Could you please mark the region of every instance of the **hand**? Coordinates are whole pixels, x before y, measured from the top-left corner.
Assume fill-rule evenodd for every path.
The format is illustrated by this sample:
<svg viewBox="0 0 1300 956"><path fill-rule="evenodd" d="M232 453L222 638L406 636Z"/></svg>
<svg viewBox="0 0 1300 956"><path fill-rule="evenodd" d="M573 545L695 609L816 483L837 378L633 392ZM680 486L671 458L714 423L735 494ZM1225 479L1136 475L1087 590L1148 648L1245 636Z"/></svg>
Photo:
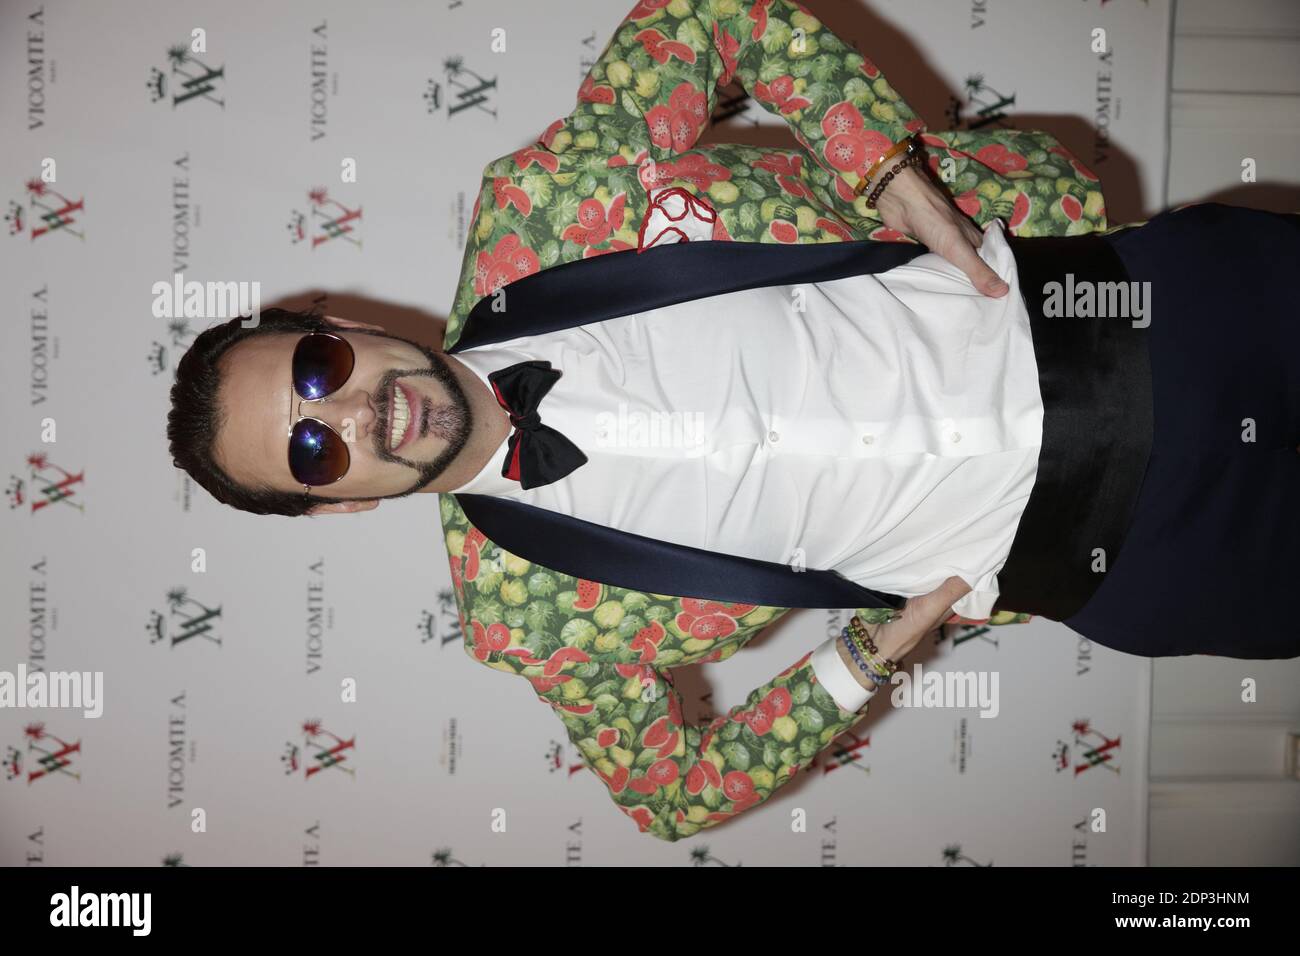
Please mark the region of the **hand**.
<svg viewBox="0 0 1300 956"><path fill-rule="evenodd" d="M928 634L949 617L953 604L972 589L963 579L954 575L928 594L908 599L899 619L880 626L875 633L875 643L882 657L899 662ZM841 642L837 642L839 655L859 682L869 689L874 686L858 668Z"/></svg>
<svg viewBox="0 0 1300 956"><path fill-rule="evenodd" d="M961 270L981 293L996 298L1006 295L1010 288L976 253L982 243L982 235L978 228L954 206L946 194L915 167L906 167L886 186L876 203L884 224L917 239L930 250ZM883 168L867 188L872 190L884 172Z"/></svg>

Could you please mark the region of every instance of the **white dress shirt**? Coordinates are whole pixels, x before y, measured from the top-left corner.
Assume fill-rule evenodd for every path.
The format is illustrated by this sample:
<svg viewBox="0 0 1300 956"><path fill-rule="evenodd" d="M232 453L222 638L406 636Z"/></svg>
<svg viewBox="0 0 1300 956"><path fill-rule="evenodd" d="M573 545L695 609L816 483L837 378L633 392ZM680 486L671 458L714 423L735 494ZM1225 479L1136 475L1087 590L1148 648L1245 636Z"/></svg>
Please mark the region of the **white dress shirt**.
<svg viewBox="0 0 1300 956"><path fill-rule="evenodd" d="M589 459L561 480L527 490L502 475L505 441L477 475L453 492L497 495L632 533L713 551L838 573L871 589L909 597L927 593L955 574L973 589L953 606L962 617L986 618L998 594L997 581L1036 476L1043 414L1028 314L1018 289L1015 262L997 219L987 227L979 254L1012 290L999 300L982 296L957 268L928 252L887 272L799 286L774 286L709 297L550 333L467 349L454 355L486 384L488 372L525 360L546 360L563 373L537 408L542 422L564 433ZM814 670L841 707L856 711L869 696L840 660L831 641L814 656Z"/></svg>

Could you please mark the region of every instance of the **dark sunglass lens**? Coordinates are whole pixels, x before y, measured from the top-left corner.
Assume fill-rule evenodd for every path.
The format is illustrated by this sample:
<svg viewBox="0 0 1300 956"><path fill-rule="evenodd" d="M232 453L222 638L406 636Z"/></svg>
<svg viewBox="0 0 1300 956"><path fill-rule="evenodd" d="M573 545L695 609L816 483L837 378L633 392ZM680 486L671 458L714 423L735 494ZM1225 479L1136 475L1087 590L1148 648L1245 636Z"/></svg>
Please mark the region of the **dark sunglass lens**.
<svg viewBox="0 0 1300 956"><path fill-rule="evenodd" d="M352 373L354 362L353 352L349 344L341 338L324 334L309 334L301 338L295 349L292 362L292 372L295 389L300 397L309 400L321 399L342 387Z"/></svg>
<svg viewBox="0 0 1300 956"><path fill-rule="evenodd" d="M289 461L291 472L298 481L306 485L326 485L338 480L347 472L350 462L350 454L346 444L339 435L323 423L308 419L301 419L294 427L289 440Z"/></svg>

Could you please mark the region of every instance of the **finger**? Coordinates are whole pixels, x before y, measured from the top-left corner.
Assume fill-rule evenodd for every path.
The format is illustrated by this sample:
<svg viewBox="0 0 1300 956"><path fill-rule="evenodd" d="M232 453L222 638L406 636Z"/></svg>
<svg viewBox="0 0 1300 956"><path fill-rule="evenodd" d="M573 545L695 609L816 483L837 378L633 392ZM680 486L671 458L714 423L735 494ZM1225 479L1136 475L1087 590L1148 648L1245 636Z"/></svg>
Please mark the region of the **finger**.
<svg viewBox="0 0 1300 956"><path fill-rule="evenodd" d="M912 613L912 628L925 634L931 633L943 623L952 613L953 605L961 598L970 592L971 588L960 576L951 576L937 588L927 594L908 600L906 610Z"/></svg>
<svg viewBox="0 0 1300 956"><path fill-rule="evenodd" d="M1009 287L978 254L966 241L955 241L948 244L944 257L963 272L982 294L996 298L1002 297L1009 291Z"/></svg>

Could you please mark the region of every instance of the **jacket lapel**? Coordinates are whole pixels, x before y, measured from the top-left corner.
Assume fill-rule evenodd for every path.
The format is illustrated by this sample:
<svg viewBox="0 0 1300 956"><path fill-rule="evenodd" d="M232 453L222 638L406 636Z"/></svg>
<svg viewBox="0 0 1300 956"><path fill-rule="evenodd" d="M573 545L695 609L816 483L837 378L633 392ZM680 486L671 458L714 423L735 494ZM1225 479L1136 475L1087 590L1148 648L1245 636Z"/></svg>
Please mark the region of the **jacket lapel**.
<svg viewBox="0 0 1300 956"><path fill-rule="evenodd" d="M480 300L472 309L450 354L478 346L566 329L700 298L766 286L814 283L887 271L929 251L919 244L867 241L790 245L718 241L676 244L567 262L523 278ZM512 500L488 495L460 494L455 496L469 521L503 549L561 573L651 593L789 608L901 607L905 599L863 587L832 571L809 569L797 571L785 565L679 545L623 531Z"/></svg>
<svg viewBox="0 0 1300 956"><path fill-rule="evenodd" d="M551 570L610 585L649 593L787 608L902 608L904 598L870 590L832 571L810 569L798 570L786 565L685 546L626 532L513 500L488 495L460 494L455 496L469 521L499 547Z"/></svg>
<svg viewBox="0 0 1300 956"><path fill-rule="evenodd" d="M929 251L920 244L864 240L860 241L793 245L718 241L672 244L636 252L621 252L559 264L509 284L496 294L483 297L471 310L454 345L447 352L570 328L691 300L765 286L825 282L854 275L884 272Z"/></svg>

